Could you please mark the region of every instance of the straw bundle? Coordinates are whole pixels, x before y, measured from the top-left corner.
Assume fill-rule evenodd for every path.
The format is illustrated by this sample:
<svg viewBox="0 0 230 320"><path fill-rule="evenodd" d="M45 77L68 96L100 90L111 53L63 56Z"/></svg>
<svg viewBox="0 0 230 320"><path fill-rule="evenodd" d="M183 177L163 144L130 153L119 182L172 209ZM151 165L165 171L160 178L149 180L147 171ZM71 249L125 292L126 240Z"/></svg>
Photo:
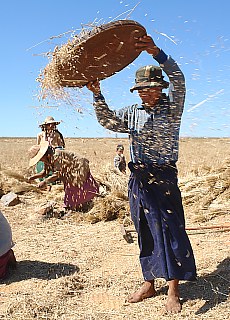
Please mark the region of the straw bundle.
<svg viewBox="0 0 230 320"><path fill-rule="evenodd" d="M227 161L219 168L214 170L207 175L202 176L183 181L179 184L182 191L183 201L185 208L187 207L190 211L192 210L195 214L196 219L201 220L208 220L218 214L227 213L230 209L230 183L229 166ZM223 211L223 201L225 204L225 208Z"/></svg>
<svg viewBox="0 0 230 320"><path fill-rule="evenodd" d="M1 188L4 195L10 191L12 191L15 193L20 194L31 191L34 191L38 193L42 193L42 191L36 187L37 186L31 184L28 182L28 178L23 175L13 171L9 170L1 170L1 174L3 174L6 178L3 184L3 182L2 181L2 186ZM10 178L14 179L13 181L9 181ZM16 182L14 181L15 179L16 181Z"/></svg>
<svg viewBox="0 0 230 320"><path fill-rule="evenodd" d="M24 176L16 172L8 170L2 170L3 175L4 174L8 177L10 177L15 179L21 182L27 182L28 184L28 178L27 178Z"/></svg>

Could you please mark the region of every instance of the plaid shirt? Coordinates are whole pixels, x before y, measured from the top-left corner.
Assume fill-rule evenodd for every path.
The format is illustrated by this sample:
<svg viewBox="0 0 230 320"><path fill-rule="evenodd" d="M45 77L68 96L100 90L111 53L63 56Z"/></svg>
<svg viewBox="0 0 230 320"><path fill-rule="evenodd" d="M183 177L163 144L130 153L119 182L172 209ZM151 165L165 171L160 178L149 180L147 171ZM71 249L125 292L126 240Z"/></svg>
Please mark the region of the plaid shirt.
<svg viewBox="0 0 230 320"><path fill-rule="evenodd" d="M125 172L126 170L126 162L125 157L126 156L122 155L117 154L114 158L114 167L119 169L121 172Z"/></svg>
<svg viewBox="0 0 230 320"><path fill-rule="evenodd" d="M159 54L154 58L160 65L168 77L170 82L168 95L163 94L158 104L150 110L145 109L144 105L140 106L134 105L115 111L110 110L102 94L94 95L94 105L97 118L100 124L107 129L117 132L129 134L130 142L130 152L132 162L137 163L156 164L160 165L172 162L177 162L178 156L179 132L185 97L185 81L184 76L176 62L169 56L168 56L161 50Z"/></svg>

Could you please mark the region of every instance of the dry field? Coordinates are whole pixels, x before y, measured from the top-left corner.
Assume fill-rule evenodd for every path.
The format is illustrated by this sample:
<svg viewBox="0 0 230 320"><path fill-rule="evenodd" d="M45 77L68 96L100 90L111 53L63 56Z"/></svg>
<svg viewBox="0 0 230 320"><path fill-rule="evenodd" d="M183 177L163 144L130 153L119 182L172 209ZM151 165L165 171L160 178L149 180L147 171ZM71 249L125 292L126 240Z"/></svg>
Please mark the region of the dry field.
<svg viewBox="0 0 230 320"><path fill-rule="evenodd" d="M85 155L90 160L92 173L100 183L102 196L94 200L93 207L84 212L75 212L62 216L61 209L63 194L62 185L53 185L51 191L39 191L24 180L31 172L28 168L27 150L36 140L31 138L0 138L0 196L12 191L18 194L21 203L14 206L5 207L0 202L0 209L11 224L15 245L14 250L18 263L18 269L11 272L11 277L0 284L0 319L21 320L39 319L56 320L87 320L176 319L230 319L229 299L230 267L229 249L230 241L229 233L230 219L230 139L182 139L180 145L180 157L178 163L180 188L182 192L187 223L187 228L197 228L188 232L197 261L198 279L195 283L181 282L180 288L183 306L181 315L168 315L163 313L163 306L166 300L167 285L162 278L157 281L158 295L137 304L128 304L125 298L142 284L142 276L139 264L137 237L130 222L126 227L133 239L132 243L126 242L121 233L120 226L125 216L129 216L126 189L128 176L118 176L112 169L115 148L118 143L124 143L126 159L129 160L127 139L66 139L66 149ZM50 201L55 201L53 213L45 217L38 214L38 210ZM218 229L206 228L212 226L223 226Z"/></svg>

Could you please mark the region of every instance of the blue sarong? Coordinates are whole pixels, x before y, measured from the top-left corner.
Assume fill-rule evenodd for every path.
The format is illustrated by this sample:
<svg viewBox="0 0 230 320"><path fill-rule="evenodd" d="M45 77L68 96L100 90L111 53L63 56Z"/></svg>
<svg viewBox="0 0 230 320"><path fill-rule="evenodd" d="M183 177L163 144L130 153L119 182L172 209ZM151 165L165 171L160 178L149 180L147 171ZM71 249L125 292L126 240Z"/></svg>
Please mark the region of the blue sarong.
<svg viewBox="0 0 230 320"><path fill-rule="evenodd" d="M196 269L194 256L190 242L185 230L185 222L181 194L178 187L177 170L175 163L169 165L157 166L141 166L129 163L131 174L129 182L129 196L131 216L138 234L138 241L140 249L140 262L144 279L148 281L158 278L163 278L168 281L173 279L184 280L196 280Z"/></svg>

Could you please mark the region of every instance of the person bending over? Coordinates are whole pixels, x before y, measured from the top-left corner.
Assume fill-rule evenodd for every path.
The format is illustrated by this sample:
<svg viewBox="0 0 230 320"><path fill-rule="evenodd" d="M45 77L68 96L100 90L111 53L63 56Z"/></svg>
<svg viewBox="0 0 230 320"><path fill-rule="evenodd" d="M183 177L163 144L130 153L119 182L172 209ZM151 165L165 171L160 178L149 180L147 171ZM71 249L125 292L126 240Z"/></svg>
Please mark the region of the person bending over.
<svg viewBox="0 0 230 320"><path fill-rule="evenodd" d="M80 205L90 201L99 193L99 186L91 174L88 160L72 152L67 151L50 147L48 141L45 141L39 145L32 146L29 150L29 156L30 158L29 165L34 166L39 161L44 162L44 170L28 178L30 182L36 179L47 177L37 185L41 188L54 181L59 180L63 182L65 191L64 202L64 208L74 210L78 209ZM49 171L53 173L49 177L48 175Z"/></svg>

